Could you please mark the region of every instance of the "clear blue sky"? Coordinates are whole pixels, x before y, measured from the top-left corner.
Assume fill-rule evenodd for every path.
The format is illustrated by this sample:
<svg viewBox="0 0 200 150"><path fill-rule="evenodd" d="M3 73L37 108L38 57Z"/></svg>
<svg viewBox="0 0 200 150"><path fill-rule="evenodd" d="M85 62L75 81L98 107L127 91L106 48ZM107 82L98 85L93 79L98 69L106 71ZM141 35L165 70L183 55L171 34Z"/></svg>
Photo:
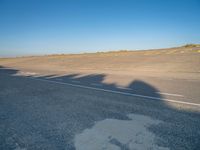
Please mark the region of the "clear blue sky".
<svg viewBox="0 0 200 150"><path fill-rule="evenodd" d="M126 49L147 49L177 46L188 43L200 43L200 0L0 0L0 56L38 55L42 54L63 53L70 53L89 52Z"/></svg>

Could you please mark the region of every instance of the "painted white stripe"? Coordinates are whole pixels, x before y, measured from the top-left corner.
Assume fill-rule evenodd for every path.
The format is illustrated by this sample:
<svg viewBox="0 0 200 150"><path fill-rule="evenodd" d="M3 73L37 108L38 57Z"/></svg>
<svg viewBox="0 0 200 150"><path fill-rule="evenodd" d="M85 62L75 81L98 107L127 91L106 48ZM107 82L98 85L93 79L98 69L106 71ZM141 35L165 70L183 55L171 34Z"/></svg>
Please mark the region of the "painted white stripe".
<svg viewBox="0 0 200 150"><path fill-rule="evenodd" d="M167 93L159 92L155 92L163 95L175 96L180 97L185 97L183 95L177 94Z"/></svg>
<svg viewBox="0 0 200 150"><path fill-rule="evenodd" d="M102 84L95 83L91 83L91 85L98 86L102 86Z"/></svg>
<svg viewBox="0 0 200 150"><path fill-rule="evenodd" d="M32 72L22 72L24 71L20 72L20 74L27 75L36 75L38 73Z"/></svg>
<svg viewBox="0 0 200 150"><path fill-rule="evenodd" d="M46 79L42 79L31 77L27 77L27 78L35 80L48 82L50 83L54 83L58 84L71 86L76 87L82 88L95 90L100 91L112 93L124 95L136 97L138 97L154 100L158 100L171 102L175 103L184 104L196 106L199 106L200 108L200 104L196 103L189 102L183 101L179 101L171 99L160 98L156 97L147 96L143 95L135 94L124 92L117 91L105 89L92 87L87 86L83 85L80 85L68 83L61 82L48 80Z"/></svg>

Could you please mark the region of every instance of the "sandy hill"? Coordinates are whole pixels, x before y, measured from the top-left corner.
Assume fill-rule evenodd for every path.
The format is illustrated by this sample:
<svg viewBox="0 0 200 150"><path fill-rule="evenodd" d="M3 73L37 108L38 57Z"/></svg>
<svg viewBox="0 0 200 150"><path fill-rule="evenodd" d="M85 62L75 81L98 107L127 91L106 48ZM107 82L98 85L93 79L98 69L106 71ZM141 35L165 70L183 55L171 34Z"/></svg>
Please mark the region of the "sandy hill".
<svg viewBox="0 0 200 150"><path fill-rule="evenodd" d="M134 51L128 51L104 52L93 53L77 54L70 54L39 56L28 57L8 58L4 58L0 59L0 65L3 66L21 69L32 71L51 72L85 72L92 72L117 73L134 74L139 73L148 75L149 74L161 73L164 75L172 73L187 74L196 74L199 79L200 67L200 45L185 45L187 46L173 48L152 50Z"/></svg>

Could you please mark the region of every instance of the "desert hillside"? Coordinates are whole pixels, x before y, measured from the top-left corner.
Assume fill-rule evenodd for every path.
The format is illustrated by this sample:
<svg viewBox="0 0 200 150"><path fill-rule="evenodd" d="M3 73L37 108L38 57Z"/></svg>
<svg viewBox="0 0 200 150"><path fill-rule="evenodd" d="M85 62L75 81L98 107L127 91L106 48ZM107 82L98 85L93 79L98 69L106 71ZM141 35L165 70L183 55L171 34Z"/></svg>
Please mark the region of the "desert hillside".
<svg viewBox="0 0 200 150"><path fill-rule="evenodd" d="M14 58L0 58L0 66L22 69L31 71L38 70L42 72L78 72L93 72L116 73L135 74L140 73L144 75L162 73L163 75L176 73L183 74L193 75L194 73L199 79L200 67L200 46L198 45L193 46L187 46L173 48L152 50L131 51L101 52L96 53L74 54L51 55L43 56L22 57Z"/></svg>

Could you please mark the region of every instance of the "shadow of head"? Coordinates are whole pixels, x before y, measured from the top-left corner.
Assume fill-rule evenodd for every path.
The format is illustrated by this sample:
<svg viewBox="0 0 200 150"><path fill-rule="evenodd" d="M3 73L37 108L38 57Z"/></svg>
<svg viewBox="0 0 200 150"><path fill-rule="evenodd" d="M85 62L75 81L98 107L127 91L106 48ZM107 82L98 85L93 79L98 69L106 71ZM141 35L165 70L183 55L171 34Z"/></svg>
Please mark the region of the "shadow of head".
<svg viewBox="0 0 200 150"><path fill-rule="evenodd" d="M150 96L152 97L159 98L163 97L159 94L159 90L153 86L143 81L139 80L134 80L128 87L134 91L136 93L140 95Z"/></svg>

